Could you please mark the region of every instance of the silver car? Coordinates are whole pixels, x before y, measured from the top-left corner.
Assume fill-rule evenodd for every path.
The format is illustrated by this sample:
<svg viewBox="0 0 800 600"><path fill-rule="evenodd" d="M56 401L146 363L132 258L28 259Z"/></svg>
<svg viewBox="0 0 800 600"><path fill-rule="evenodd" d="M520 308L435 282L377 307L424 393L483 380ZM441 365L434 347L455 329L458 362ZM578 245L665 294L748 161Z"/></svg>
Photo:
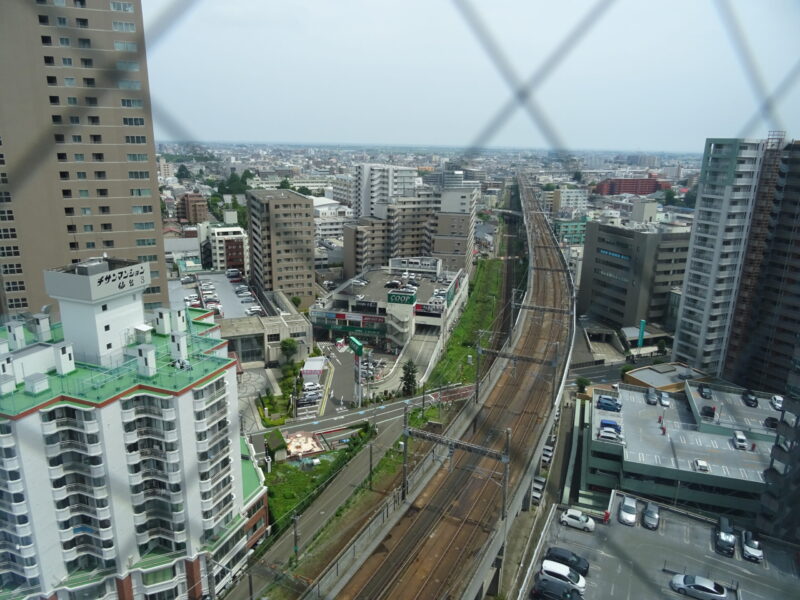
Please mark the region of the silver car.
<svg viewBox="0 0 800 600"><path fill-rule="evenodd" d="M626 496L621 503L619 509L618 518L620 523L630 526L635 526L637 519L637 504L634 498Z"/></svg>
<svg viewBox="0 0 800 600"><path fill-rule="evenodd" d="M670 587L678 593L702 600L718 600L727 598L727 590L720 584L709 579L699 576L678 574L674 576L670 582Z"/></svg>
<svg viewBox="0 0 800 600"><path fill-rule="evenodd" d="M657 530L660 522L659 508L657 504L650 502L648 502L642 516L642 524L646 529Z"/></svg>

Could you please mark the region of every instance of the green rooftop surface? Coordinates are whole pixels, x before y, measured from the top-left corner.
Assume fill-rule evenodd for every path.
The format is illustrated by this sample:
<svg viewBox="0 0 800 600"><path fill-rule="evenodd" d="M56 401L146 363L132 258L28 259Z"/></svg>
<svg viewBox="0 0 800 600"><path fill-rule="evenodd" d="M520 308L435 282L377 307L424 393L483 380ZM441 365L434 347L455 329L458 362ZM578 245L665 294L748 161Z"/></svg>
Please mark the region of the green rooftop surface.
<svg viewBox="0 0 800 600"><path fill-rule="evenodd" d="M243 484L243 498L245 503L251 500L259 491L264 488L259 477L259 468L252 456L245 437L241 437L240 441L242 461L241 460L243 476L242 478ZM246 456L250 457L247 459L243 458Z"/></svg>
<svg viewBox="0 0 800 600"><path fill-rule="evenodd" d="M137 386L149 386L169 392L177 392L218 370L234 363L233 359L214 356L208 353L224 341L201 336L216 324L196 320L207 312L194 310L186 312L189 323L187 341L188 359L191 369L182 369L172 366L169 344L169 336L153 333L151 344L155 347L157 366L156 376L150 377L138 375L137 359L133 358L118 367L108 368L77 362L75 372L60 377L54 370L48 373L49 389L36 395L25 392L24 384L19 384L14 392L0 396L0 417L12 417L57 399L66 404L81 405L102 403L113 397L123 395Z"/></svg>

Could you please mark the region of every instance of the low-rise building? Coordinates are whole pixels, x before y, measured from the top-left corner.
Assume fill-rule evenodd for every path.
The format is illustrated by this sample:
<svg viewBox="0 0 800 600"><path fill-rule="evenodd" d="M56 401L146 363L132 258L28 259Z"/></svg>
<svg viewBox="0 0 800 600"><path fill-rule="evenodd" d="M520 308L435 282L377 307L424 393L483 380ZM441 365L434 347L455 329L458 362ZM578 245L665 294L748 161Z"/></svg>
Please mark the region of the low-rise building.
<svg viewBox="0 0 800 600"><path fill-rule="evenodd" d="M223 271L230 269L237 269L245 278L249 272L249 238L247 232L239 226L229 226L205 223L198 228L203 267L210 270Z"/></svg>
<svg viewBox="0 0 800 600"><path fill-rule="evenodd" d="M190 224L197 224L203 222L208 221L208 204L206 198L200 194L196 193L186 193L177 198L176 207L177 218Z"/></svg>

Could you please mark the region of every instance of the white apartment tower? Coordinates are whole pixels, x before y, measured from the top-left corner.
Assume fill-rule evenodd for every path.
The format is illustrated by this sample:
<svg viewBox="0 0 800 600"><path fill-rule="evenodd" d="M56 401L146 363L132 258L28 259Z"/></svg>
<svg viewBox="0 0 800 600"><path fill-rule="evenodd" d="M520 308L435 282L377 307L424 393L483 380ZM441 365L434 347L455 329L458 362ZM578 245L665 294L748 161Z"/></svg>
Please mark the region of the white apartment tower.
<svg viewBox="0 0 800 600"><path fill-rule="evenodd" d="M245 564L248 552L267 532L266 493L262 474L253 461L253 449L240 437L235 362L227 356L227 343L219 338L219 328L203 311L158 309L152 322L146 322L142 295L150 283L149 264L113 258L96 258L45 272L46 293L59 301L63 323L50 323L47 313L8 323L0 337L0 519L4 568L0 574L0 596L31 599L114 598L199 599L219 592Z"/></svg>
<svg viewBox="0 0 800 600"><path fill-rule="evenodd" d="M673 348L673 360L684 362L714 375L720 376L724 366L737 304L743 301L740 284L752 232L753 214L762 180L762 166L769 144L774 145L770 140L726 139L708 139L705 146L687 262Z"/></svg>
<svg viewBox="0 0 800 600"><path fill-rule="evenodd" d="M362 216L372 216L374 204L379 202L388 203L391 198L397 196L410 197L414 195L417 172L415 168L381 164L365 164L356 165L353 185L354 199L352 207L356 219Z"/></svg>

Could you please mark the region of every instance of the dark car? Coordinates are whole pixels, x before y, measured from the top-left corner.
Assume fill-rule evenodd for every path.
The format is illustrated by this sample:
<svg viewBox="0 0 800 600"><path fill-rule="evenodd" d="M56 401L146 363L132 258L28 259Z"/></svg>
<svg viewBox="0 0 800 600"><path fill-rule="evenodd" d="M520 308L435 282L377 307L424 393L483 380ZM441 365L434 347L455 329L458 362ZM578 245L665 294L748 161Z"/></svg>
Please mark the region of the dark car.
<svg viewBox="0 0 800 600"><path fill-rule="evenodd" d="M745 404L749 407L758 407L758 400L753 391L748 389L742 395L742 399Z"/></svg>
<svg viewBox="0 0 800 600"><path fill-rule="evenodd" d="M568 583L560 581L545 579L537 579L534 586L531 590L530 594L530 598L552 600L582 600L583 596L578 592L570 587Z"/></svg>
<svg viewBox="0 0 800 600"><path fill-rule="evenodd" d="M764 420L764 424L765 428L772 429L776 429L778 424L778 419L775 417L768 417Z"/></svg>
<svg viewBox="0 0 800 600"><path fill-rule="evenodd" d="M550 547L545 554L544 559L560 563L568 566L583 576L587 575L589 568L589 562L580 556L566 549L558 547Z"/></svg>
<svg viewBox="0 0 800 600"><path fill-rule="evenodd" d="M704 417L708 418L713 419L715 415L715 408L712 406L708 405L704 405L701 409L701 416Z"/></svg>
<svg viewBox="0 0 800 600"><path fill-rule="evenodd" d="M658 505L652 502L648 502L642 516L642 525L648 529L653 530L657 530L659 525L660 520L659 509Z"/></svg>
<svg viewBox="0 0 800 600"><path fill-rule="evenodd" d="M727 517L721 516L716 528L715 541L715 550L719 553L729 557L733 556L735 552L736 540L732 523Z"/></svg>
<svg viewBox="0 0 800 600"><path fill-rule="evenodd" d="M707 400L712 398L712 393L711 389L706 386L701 384L698 389L700 395L703 399L707 399Z"/></svg>

